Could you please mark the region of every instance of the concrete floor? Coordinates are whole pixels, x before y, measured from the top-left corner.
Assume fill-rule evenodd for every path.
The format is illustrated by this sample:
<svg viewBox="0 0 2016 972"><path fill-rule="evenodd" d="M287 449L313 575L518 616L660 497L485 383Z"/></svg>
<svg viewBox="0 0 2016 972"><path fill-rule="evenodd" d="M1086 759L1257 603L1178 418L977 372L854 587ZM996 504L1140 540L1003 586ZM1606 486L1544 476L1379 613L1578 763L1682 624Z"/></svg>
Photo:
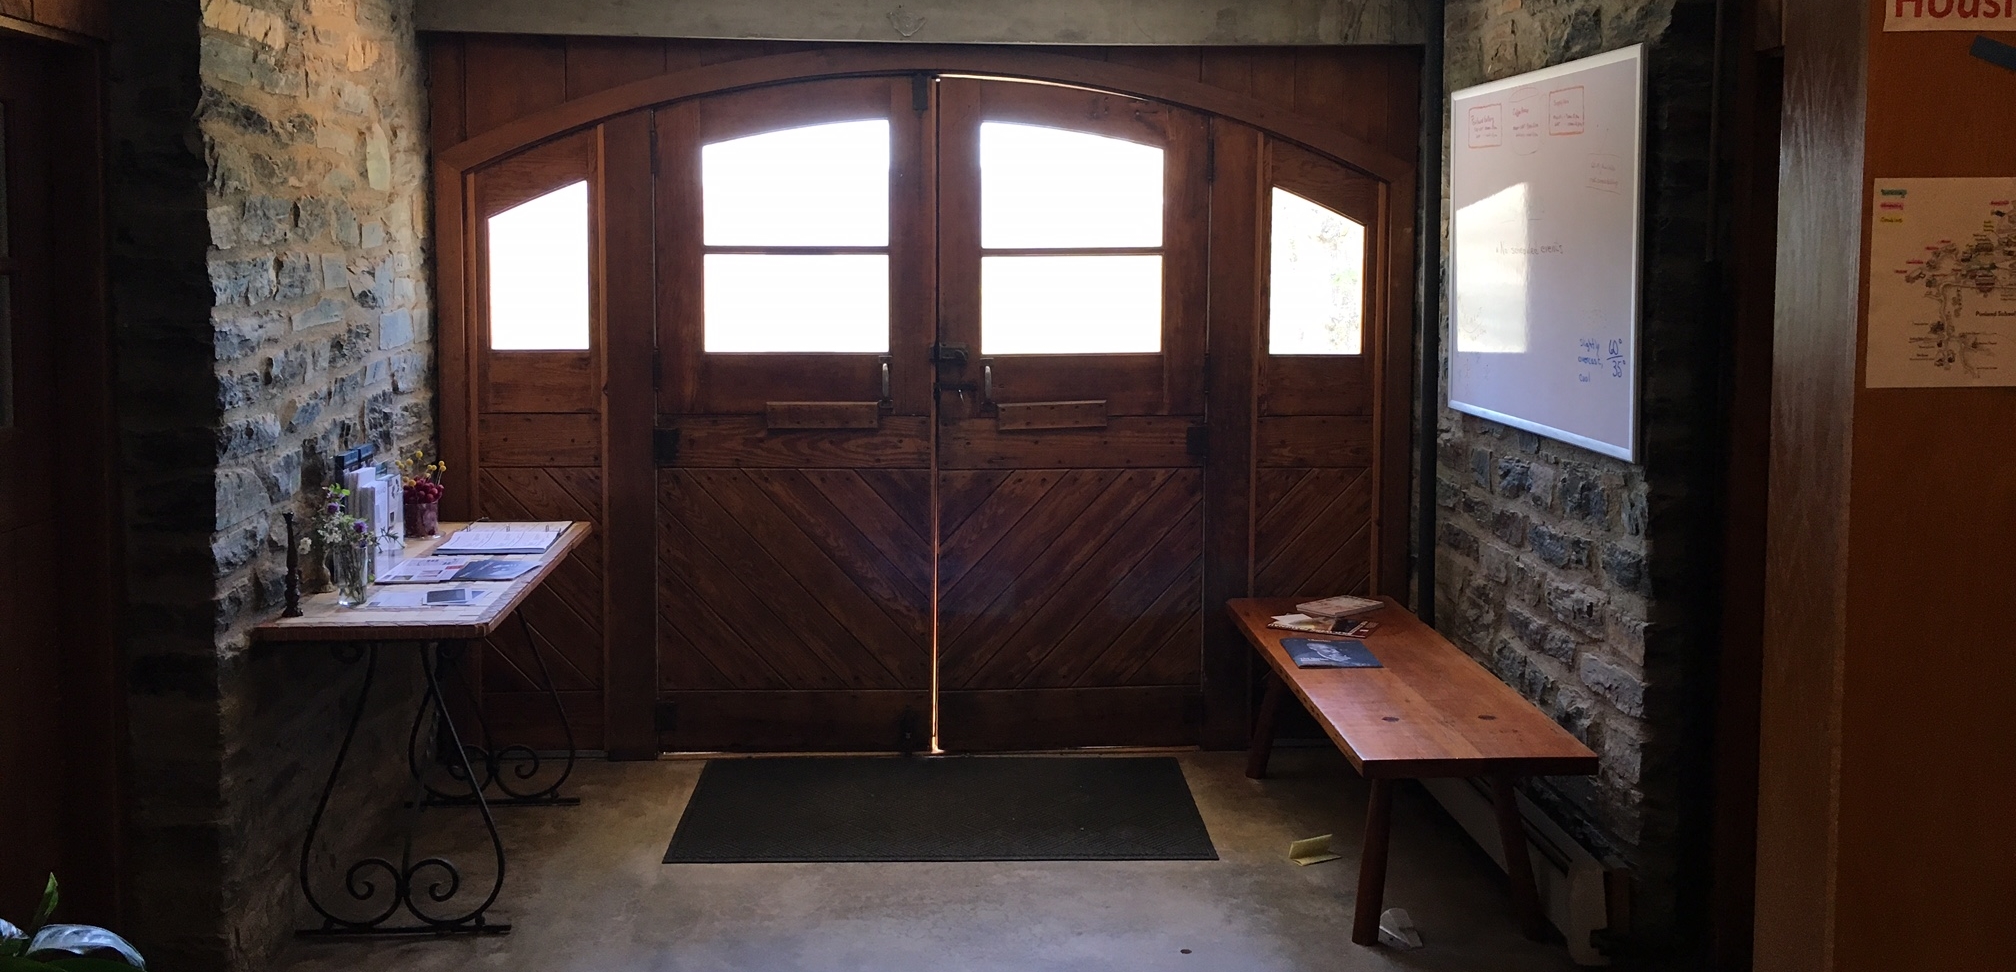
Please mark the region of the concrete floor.
<svg viewBox="0 0 2016 972"><path fill-rule="evenodd" d="M517 924L513 935L494 938L295 942L282 966L295 972L366 969L382 972L465 969L613 972L862 970L876 972L967 970L1452 970L1494 972L1573 969L1563 948L1524 941L1511 920L1502 874L1416 785L1399 789L1386 905L1409 909L1427 945L1408 953L1352 945L1349 930L1365 786L1333 750L1283 748L1275 754L1273 779L1256 783L1243 777L1243 753L1188 753L1180 758L1221 860L1213 862L1124 862L671 865L659 863L702 762L586 763L576 776L580 808L508 808L497 813L511 855L509 879L494 915ZM1301 868L1284 859L1291 839L1335 832L1344 860ZM471 811L434 811L423 826L468 825Z"/></svg>

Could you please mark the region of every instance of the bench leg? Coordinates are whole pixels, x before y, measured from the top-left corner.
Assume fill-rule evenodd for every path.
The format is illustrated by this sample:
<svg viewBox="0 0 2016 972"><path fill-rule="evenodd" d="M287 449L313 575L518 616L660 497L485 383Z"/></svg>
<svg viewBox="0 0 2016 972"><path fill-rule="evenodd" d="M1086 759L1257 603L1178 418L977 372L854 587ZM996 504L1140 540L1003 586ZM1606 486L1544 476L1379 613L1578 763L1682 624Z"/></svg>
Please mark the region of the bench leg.
<svg viewBox="0 0 2016 972"><path fill-rule="evenodd" d="M1526 834L1518 805L1514 778L1506 776L1492 777L1495 813L1506 865L1515 914L1526 937L1536 941L1550 940L1549 923L1539 902Z"/></svg>
<svg viewBox="0 0 2016 972"><path fill-rule="evenodd" d="M1265 778L1274 740L1278 713L1286 688L1282 679L1268 671L1264 676L1266 683L1266 690L1257 715L1250 744L1246 775L1253 780Z"/></svg>
<svg viewBox="0 0 2016 972"><path fill-rule="evenodd" d="M1383 901L1389 847L1393 780L1372 778L1358 882L1352 938L1353 943L1369 946L1378 944L1378 930Z"/></svg>

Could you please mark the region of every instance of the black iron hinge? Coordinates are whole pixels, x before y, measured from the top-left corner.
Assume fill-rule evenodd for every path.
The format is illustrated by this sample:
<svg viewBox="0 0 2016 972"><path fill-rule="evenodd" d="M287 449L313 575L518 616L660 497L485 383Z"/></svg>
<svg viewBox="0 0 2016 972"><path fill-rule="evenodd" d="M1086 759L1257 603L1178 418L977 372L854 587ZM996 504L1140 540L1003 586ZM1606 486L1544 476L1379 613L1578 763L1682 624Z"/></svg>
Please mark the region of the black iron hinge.
<svg viewBox="0 0 2016 972"><path fill-rule="evenodd" d="M654 391L662 390L663 371L662 358L654 352L651 363L652 371L652 387Z"/></svg>
<svg viewBox="0 0 2016 972"><path fill-rule="evenodd" d="M930 91L932 80L931 75L920 73L912 76L912 103L913 111L921 114L928 110L930 105Z"/></svg>
<svg viewBox="0 0 2016 972"><path fill-rule="evenodd" d="M1215 164L1215 138L1207 138L1206 144L1205 175L1205 182L1210 183L1215 182L1216 169Z"/></svg>
<svg viewBox="0 0 2016 972"><path fill-rule="evenodd" d="M660 168L659 138L654 115L651 121L649 132L649 154L650 172L654 177L659 174Z"/></svg>
<svg viewBox="0 0 2016 972"><path fill-rule="evenodd" d="M653 458L655 466L664 467L676 464L679 454L681 436L678 429L653 429Z"/></svg>
<svg viewBox="0 0 2016 972"><path fill-rule="evenodd" d="M1199 460L1208 458L1209 450L1209 429L1207 425L1190 425L1186 430L1186 450L1188 455Z"/></svg>

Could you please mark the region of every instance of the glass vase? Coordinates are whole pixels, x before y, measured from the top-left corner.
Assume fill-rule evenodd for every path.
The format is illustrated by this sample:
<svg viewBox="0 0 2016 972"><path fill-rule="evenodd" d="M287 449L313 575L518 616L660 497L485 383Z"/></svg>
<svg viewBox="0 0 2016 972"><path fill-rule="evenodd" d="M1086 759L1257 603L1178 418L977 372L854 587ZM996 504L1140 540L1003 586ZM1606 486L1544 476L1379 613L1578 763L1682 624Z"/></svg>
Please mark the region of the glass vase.
<svg viewBox="0 0 2016 972"><path fill-rule="evenodd" d="M338 606L355 607L362 605L368 597L369 577L371 554L365 547L353 544L342 544L331 550L327 561L332 583L336 590Z"/></svg>
<svg viewBox="0 0 2016 972"><path fill-rule="evenodd" d="M430 539L436 537L439 531L439 500L405 503L404 513L405 533L407 538L418 539Z"/></svg>

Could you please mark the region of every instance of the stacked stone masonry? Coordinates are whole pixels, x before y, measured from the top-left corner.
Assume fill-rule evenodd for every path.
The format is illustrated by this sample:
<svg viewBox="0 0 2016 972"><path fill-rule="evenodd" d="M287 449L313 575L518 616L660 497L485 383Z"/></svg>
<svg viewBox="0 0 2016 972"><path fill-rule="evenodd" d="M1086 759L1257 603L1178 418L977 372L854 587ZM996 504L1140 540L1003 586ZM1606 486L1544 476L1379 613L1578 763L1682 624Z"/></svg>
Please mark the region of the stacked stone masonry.
<svg viewBox="0 0 2016 972"><path fill-rule="evenodd" d="M1721 330L1712 308L1717 283L1706 257L1710 233L1711 74L1714 69L1714 4L1692 0L1453 0L1447 5L1445 83L1450 91L1642 42L1650 57L1645 183L1647 213L1641 351L1644 464L1635 465L1447 409L1440 413L1437 452L1436 616L1439 628L1598 752L1602 767L1597 777L1544 780L1529 792L1598 849L1614 855L1633 871L1635 933L1653 941L1686 934L1686 903L1700 875L1693 853L1705 819L1704 771L1715 631L1711 579L1717 570L1715 489L1720 460L1715 389Z"/></svg>
<svg viewBox="0 0 2016 972"><path fill-rule="evenodd" d="M304 514L342 451L370 443L383 458L433 441L425 96L410 0L123 0L116 2L111 60L113 279L129 521L129 652L135 812L134 934L161 968L263 968L302 917L294 875L301 834L362 674L321 648L252 646L248 631L282 609L286 510ZM412 653L387 652L357 754L367 775L351 781L359 793L373 789L368 773L394 773L417 680ZM331 864L395 809L350 802L334 810L345 824L317 854Z"/></svg>

